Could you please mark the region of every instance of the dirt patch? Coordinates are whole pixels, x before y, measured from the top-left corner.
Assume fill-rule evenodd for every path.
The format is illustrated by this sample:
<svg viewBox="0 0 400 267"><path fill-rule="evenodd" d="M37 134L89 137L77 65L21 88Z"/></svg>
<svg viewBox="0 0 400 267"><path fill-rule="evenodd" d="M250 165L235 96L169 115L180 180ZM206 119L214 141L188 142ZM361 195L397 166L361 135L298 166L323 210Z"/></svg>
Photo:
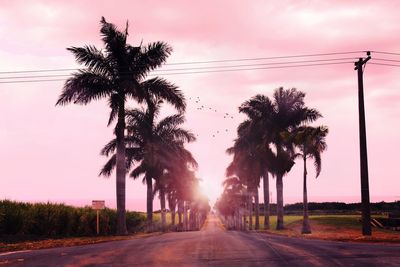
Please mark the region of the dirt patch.
<svg viewBox="0 0 400 267"><path fill-rule="evenodd" d="M4 252L24 250L31 250L51 248L60 247L65 247L83 245L93 244L106 242L113 241L126 240L147 237L153 236L162 234L159 232L154 233L142 233L133 235L123 236L112 236L90 237L79 237L71 238L53 239L49 239L37 241L27 241L15 243L8 243L0 242L0 252Z"/></svg>
<svg viewBox="0 0 400 267"><path fill-rule="evenodd" d="M358 242L371 242L394 243L400 243L400 232L373 228L372 236L368 237L361 234L361 227L343 226L339 226L325 225L321 223L311 220L310 222L312 233L310 234L301 234L302 222L295 222L287 225L285 230L280 231L274 230L262 231L269 233L283 235L291 237L295 237L311 239L317 239L337 241Z"/></svg>

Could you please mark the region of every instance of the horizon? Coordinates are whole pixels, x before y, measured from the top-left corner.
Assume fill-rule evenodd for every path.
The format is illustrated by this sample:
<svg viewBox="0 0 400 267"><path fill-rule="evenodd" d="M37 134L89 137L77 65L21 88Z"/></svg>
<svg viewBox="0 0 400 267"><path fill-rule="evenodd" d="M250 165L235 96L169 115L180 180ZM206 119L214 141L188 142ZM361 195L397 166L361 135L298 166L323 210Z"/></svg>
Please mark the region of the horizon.
<svg viewBox="0 0 400 267"><path fill-rule="evenodd" d="M63 204L78 207L92 206L92 200L98 200L96 199L84 199L86 198L78 199L28 199L13 199L5 198L1 200L20 201L20 202L39 203L46 203ZM316 198L309 201L309 203L337 202L347 203L345 204L361 203L359 197L360 196L347 196L335 201L333 196L320 196ZM145 199L134 199L126 198L126 210L131 211L146 212L145 207L146 201ZM400 196L371 196L371 203L390 202L396 202L400 201ZM293 204L302 203L302 196L298 196L296 197L288 198L288 201L284 201L284 205L288 205ZM114 199L110 198L111 199L100 199L105 201L105 207L115 209L116 207ZM154 201L154 211L160 211L160 205L158 201ZM142 209L137 209L131 208L137 206L138 201L144 208ZM276 204L275 198L271 200L270 204ZM264 203L262 199L260 199L260 204ZM212 208L214 203L210 203Z"/></svg>

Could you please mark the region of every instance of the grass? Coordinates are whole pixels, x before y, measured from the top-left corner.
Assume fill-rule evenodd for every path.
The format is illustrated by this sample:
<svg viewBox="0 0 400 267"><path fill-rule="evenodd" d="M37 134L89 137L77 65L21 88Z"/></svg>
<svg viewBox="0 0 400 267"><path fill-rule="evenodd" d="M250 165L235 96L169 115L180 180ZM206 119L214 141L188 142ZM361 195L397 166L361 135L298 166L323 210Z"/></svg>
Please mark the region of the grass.
<svg viewBox="0 0 400 267"><path fill-rule="evenodd" d="M360 215L314 215L310 217L310 223L312 231L312 234L304 235L301 234L303 216L284 216L284 222L285 230L276 231L276 216L270 216L270 230L264 230L264 217L260 217L260 230L270 233L284 235L292 237L299 237L321 239L327 240L346 241L377 242L400 243L400 232L383 229L375 228L372 229L373 233L371 237L366 237L361 235L361 222L359 221ZM255 217L253 217L253 226L255 221Z"/></svg>
<svg viewBox="0 0 400 267"><path fill-rule="evenodd" d="M153 221L157 223L161 223L161 213L157 212L158 213L153 213ZM166 221L168 226L172 224L172 217L170 212L167 212L166 215ZM175 225L178 221L178 215L176 212L175 217Z"/></svg>
<svg viewBox="0 0 400 267"><path fill-rule="evenodd" d="M321 224L333 227L340 228L357 228L361 226L360 222L358 221L359 217L358 215L311 215L310 218L310 222L313 223ZM299 215L289 215L284 217L284 222L285 226L289 227L296 223L302 223L303 217ZM270 229L276 229L277 218L276 216L270 216ZM264 216L260 216L260 229L263 230L264 228ZM255 216L253 216L253 225L255 222Z"/></svg>
<svg viewBox="0 0 400 267"><path fill-rule="evenodd" d="M123 240L143 237L152 236L160 234L160 232L156 232L152 233L141 233L131 234L127 236L105 236L75 237L42 238L34 237L31 238L27 237L23 239L19 240L15 238L11 242L8 240L0 240L0 253L3 252L23 250L41 249L59 247L64 247L82 245L99 243L111 241ZM155 224L161 226L161 213L153 213L153 220ZM167 213L166 219L167 221L167 225L171 225L171 214ZM146 217L146 213L140 213L141 216ZM178 222L178 216L176 213L176 218L175 222Z"/></svg>

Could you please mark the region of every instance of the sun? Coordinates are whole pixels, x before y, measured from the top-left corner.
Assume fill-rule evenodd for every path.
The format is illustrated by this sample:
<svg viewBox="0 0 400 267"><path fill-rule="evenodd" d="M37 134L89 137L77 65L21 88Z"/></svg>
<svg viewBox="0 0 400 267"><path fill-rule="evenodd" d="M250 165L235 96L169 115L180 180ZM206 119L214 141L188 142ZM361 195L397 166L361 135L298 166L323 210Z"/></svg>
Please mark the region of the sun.
<svg viewBox="0 0 400 267"><path fill-rule="evenodd" d="M207 197L209 199L211 207L214 204L220 195L222 188L216 180L213 180L207 177L203 177L200 181L200 193Z"/></svg>

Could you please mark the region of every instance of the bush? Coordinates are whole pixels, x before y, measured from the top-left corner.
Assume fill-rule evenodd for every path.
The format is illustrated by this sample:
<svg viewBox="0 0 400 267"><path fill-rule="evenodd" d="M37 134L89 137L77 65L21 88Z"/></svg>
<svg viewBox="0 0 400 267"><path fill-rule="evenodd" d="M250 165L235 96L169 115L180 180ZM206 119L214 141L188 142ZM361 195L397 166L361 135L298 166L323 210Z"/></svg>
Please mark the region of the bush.
<svg viewBox="0 0 400 267"><path fill-rule="evenodd" d="M31 204L6 200L0 201L0 237L14 235L18 236L55 237L82 236L89 236L96 235L96 211L90 207L78 208L62 204L42 203ZM112 235L116 233L116 223L117 215L116 210L106 208L100 211L100 235ZM141 230L145 221L145 216L137 212L126 212L128 233L132 233Z"/></svg>

